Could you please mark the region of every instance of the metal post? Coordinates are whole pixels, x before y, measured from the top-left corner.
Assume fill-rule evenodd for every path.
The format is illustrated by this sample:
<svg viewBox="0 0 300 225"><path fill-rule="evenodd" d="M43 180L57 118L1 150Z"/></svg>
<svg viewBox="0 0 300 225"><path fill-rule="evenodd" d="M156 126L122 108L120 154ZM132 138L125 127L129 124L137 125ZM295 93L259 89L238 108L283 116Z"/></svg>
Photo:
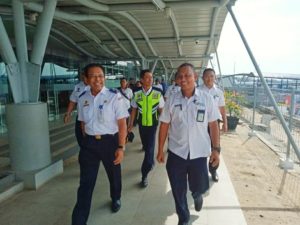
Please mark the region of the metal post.
<svg viewBox="0 0 300 225"><path fill-rule="evenodd" d="M57 2L57 0L53 0L49 1L44 1L44 6L43 11L40 15L38 21L38 23L36 28L36 32L34 38L32 51L31 58L31 62L38 65L41 65L42 63L49 35L53 19Z"/></svg>
<svg viewBox="0 0 300 225"><path fill-rule="evenodd" d="M289 116L289 128L291 132L292 130L292 121L295 109L295 90L293 87L292 89L291 102ZM290 142L288 138L287 151L286 156L286 160L289 160L290 158Z"/></svg>
<svg viewBox="0 0 300 225"><path fill-rule="evenodd" d="M257 88L256 83L254 78L253 86L254 94L253 107L252 122L252 127L251 125L252 129L250 134L249 132L249 136L254 136L256 135L255 131L254 127L255 129L255 114L257 99Z"/></svg>
<svg viewBox="0 0 300 225"><path fill-rule="evenodd" d="M231 5L226 6L232 18L239 33L247 51L250 58L254 66L267 93L270 99L275 111L277 116L281 123L290 141L299 160L300 160L300 152L297 145L292 136L287 125L286 124L284 119L280 111L279 110L276 102L269 87L264 78L260 69L250 48L238 23L232 10Z"/></svg>
<svg viewBox="0 0 300 225"><path fill-rule="evenodd" d="M27 43L26 34L25 24L23 3L18 0L13 0L12 4L13 8L14 29L15 33L16 45L16 50L21 73L22 97L24 102L27 102L29 98L28 85L27 67L26 63L28 63Z"/></svg>
<svg viewBox="0 0 300 225"><path fill-rule="evenodd" d="M153 73L156 67L158 60L156 59L151 69L152 74Z"/></svg>
<svg viewBox="0 0 300 225"><path fill-rule="evenodd" d="M13 64L17 63L17 59L14 52L8 36L6 30L2 21L2 18L0 17L0 53L5 63L9 64Z"/></svg>

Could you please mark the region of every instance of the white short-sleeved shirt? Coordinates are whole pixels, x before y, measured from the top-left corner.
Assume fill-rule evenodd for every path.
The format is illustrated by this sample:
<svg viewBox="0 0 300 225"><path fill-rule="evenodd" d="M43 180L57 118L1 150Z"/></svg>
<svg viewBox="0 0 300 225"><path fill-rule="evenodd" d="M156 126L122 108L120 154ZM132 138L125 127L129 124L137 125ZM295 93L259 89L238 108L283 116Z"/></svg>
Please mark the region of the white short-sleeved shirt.
<svg viewBox="0 0 300 225"><path fill-rule="evenodd" d="M153 87L155 87L161 90L162 92L163 90L163 86L160 84L154 84Z"/></svg>
<svg viewBox="0 0 300 225"><path fill-rule="evenodd" d="M168 149L183 159L186 159L190 153L190 159L193 159L201 157L209 157L211 150L211 140L208 131L208 123L218 119L219 110L214 103L212 97L206 93L196 88L193 96L189 98L184 97L180 91L171 96L166 103L160 118L160 122L169 123L168 142Z"/></svg>
<svg viewBox="0 0 300 225"><path fill-rule="evenodd" d="M127 108L128 110L130 107L130 103L133 96L133 93L131 89L130 88L122 89L120 88L119 90L122 97L124 101L125 105Z"/></svg>
<svg viewBox="0 0 300 225"><path fill-rule="evenodd" d="M181 90L180 86L176 85L172 84L174 85L169 86L164 96L167 100L171 95L172 95Z"/></svg>
<svg viewBox="0 0 300 225"><path fill-rule="evenodd" d="M159 108L163 108L165 104L165 102L162 96L162 94L159 101L158 109ZM145 91L142 87L142 93L143 91L144 95L148 96L151 92L152 91L152 87L150 87L148 91ZM131 105L133 108L138 108L137 104L134 98L132 98Z"/></svg>
<svg viewBox="0 0 300 225"><path fill-rule="evenodd" d="M209 94L213 97L214 103L219 107L224 107L225 105L225 100L224 95L222 90L215 85L214 84L212 88L209 88L203 84L198 87L198 88L203 91ZM220 113L219 115L219 119L222 119L222 117Z"/></svg>
<svg viewBox="0 0 300 225"><path fill-rule="evenodd" d="M69 98L70 101L77 103L78 101L79 96L85 91L89 90L90 87L87 84L86 86L82 80L81 82L75 85L74 89Z"/></svg>
<svg viewBox="0 0 300 225"><path fill-rule="evenodd" d="M128 110L125 105L120 93L115 90L111 90L103 87L101 91L95 96L92 95L90 90L85 92L82 96L79 97L78 106L79 111L78 116L78 120L84 122L85 126L85 132L89 135L97 135L114 134L118 132L118 127L117 120L128 117Z"/></svg>

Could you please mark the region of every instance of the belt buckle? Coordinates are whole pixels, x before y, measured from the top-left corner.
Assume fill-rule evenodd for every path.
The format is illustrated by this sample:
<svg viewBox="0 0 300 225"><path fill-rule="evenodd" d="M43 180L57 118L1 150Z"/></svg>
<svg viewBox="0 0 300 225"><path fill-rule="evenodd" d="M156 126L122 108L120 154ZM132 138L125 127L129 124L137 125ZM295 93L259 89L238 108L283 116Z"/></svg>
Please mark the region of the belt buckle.
<svg viewBox="0 0 300 225"><path fill-rule="evenodd" d="M101 139L101 135L95 135L95 138L96 140L100 140Z"/></svg>

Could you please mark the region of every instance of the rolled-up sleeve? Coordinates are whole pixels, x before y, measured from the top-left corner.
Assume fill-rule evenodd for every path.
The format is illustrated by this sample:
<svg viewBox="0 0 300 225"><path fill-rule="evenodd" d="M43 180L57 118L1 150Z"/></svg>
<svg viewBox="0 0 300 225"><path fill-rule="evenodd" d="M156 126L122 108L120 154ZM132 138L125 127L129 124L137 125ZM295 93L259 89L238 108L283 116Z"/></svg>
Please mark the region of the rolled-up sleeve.
<svg viewBox="0 0 300 225"><path fill-rule="evenodd" d="M219 110L217 105L215 104L212 96L208 96L208 122L211 122L219 119Z"/></svg>
<svg viewBox="0 0 300 225"><path fill-rule="evenodd" d="M166 101L166 103L165 103L161 114L159 118L160 121L165 123L169 123L171 122L170 107L170 101Z"/></svg>
<svg viewBox="0 0 300 225"><path fill-rule="evenodd" d="M120 119L129 117L128 110L123 100L121 95L119 94L121 93L117 93L114 100L115 101L114 106L116 115L116 119L118 120Z"/></svg>

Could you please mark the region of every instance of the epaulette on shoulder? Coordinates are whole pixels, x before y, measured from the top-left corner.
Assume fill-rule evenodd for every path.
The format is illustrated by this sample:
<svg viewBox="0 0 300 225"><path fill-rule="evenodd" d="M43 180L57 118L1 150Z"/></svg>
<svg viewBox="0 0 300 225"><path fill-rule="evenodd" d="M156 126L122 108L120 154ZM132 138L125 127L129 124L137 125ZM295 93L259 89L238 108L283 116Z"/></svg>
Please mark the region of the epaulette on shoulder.
<svg viewBox="0 0 300 225"><path fill-rule="evenodd" d="M110 88L109 91L115 94L117 94L118 90L116 89Z"/></svg>
<svg viewBox="0 0 300 225"><path fill-rule="evenodd" d="M83 91L79 96L78 98L82 97L86 92L87 91Z"/></svg>
<svg viewBox="0 0 300 225"><path fill-rule="evenodd" d="M161 89L156 87L152 87L152 89L161 93L162 95L162 90Z"/></svg>

